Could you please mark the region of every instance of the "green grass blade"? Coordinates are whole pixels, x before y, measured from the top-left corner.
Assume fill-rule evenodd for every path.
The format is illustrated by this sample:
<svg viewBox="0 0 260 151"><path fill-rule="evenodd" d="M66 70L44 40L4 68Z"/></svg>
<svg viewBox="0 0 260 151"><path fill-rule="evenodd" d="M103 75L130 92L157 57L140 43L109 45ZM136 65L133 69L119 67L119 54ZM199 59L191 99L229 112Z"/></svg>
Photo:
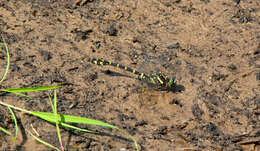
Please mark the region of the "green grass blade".
<svg viewBox="0 0 260 151"><path fill-rule="evenodd" d="M115 126L101 121L88 118L81 117L77 116L69 115L64 115L64 122L67 123L76 123L85 124L96 125L106 127L115 129L119 129L119 128Z"/></svg>
<svg viewBox="0 0 260 151"><path fill-rule="evenodd" d="M49 122L54 123L56 122L56 119L54 115L52 114L54 113L42 112L32 112L32 115L36 116L45 120ZM60 122L60 125L67 128L71 128L77 130L90 133L99 133L97 132L88 130L79 128L65 123L62 121L61 120L60 116L61 115L57 114L58 117L57 117Z"/></svg>
<svg viewBox="0 0 260 151"><path fill-rule="evenodd" d="M58 121L57 110L57 103L56 92L54 89L54 93L53 104L53 111L56 119L56 123Z"/></svg>
<svg viewBox="0 0 260 151"><path fill-rule="evenodd" d="M51 104L52 110L53 111L54 111L54 107L52 102L52 98L51 98L50 94L48 95L50 106Z"/></svg>
<svg viewBox="0 0 260 151"><path fill-rule="evenodd" d="M5 89L1 89L0 91L8 92L13 93L29 92L40 91L49 90L63 87L61 86L45 86L41 87L27 88L17 88Z"/></svg>
<svg viewBox="0 0 260 151"><path fill-rule="evenodd" d="M34 139L43 144L55 150L60 151L58 148L42 140L34 135L29 131L27 131Z"/></svg>
<svg viewBox="0 0 260 151"><path fill-rule="evenodd" d="M104 122L92 119L76 116L70 115L57 114L59 120L64 123L73 123L84 124L95 125L111 128L116 129L120 129L117 127ZM55 123L55 118L53 114L52 113L44 112L32 112L32 114L43 119L47 120L47 121Z"/></svg>
<svg viewBox="0 0 260 151"><path fill-rule="evenodd" d="M58 120L57 109L57 101L56 90L54 90L53 106L52 109L53 109L53 113L55 117L56 123L55 121L56 125L56 128L59 141L61 148L62 151L64 151L64 147L63 146L61 137L60 130L59 126L61 121Z"/></svg>
<svg viewBox="0 0 260 151"><path fill-rule="evenodd" d="M18 135L18 127L16 117L12 109L10 109L12 108L8 106L8 108L10 112L15 125L15 129L14 142L16 142L16 139Z"/></svg>
<svg viewBox="0 0 260 151"><path fill-rule="evenodd" d="M19 111L24 112L28 114L32 114L32 112L21 108L10 105L5 103L1 101L0 102L1 105L9 107Z"/></svg>
<svg viewBox="0 0 260 151"><path fill-rule="evenodd" d="M29 96L21 93L11 92L9 92L23 97L30 98Z"/></svg>
<svg viewBox="0 0 260 151"><path fill-rule="evenodd" d="M38 117L50 122L55 123L55 119L56 120L53 115L52 113L43 114L47 112L33 112L23 109L10 105L0 101L0 104L14 109L17 110L24 112L28 114L30 114ZM98 132L82 129L65 123L60 122L62 123L60 123L61 125L62 126L75 129L80 131L92 133L98 133ZM0 127L0 130L3 129L2 131L9 135L13 135L12 134L3 128Z"/></svg>
<svg viewBox="0 0 260 151"><path fill-rule="evenodd" d="M122 130L115 126L105 123L104 122L92 119L84 118L76 116L68 115L57 114L57 117L52 113L44 112L34 112L19 108L5 103L0 101L0 105L1 104L26 113L29 114L36 116L52 123L56 123L57 118L58 118L59 121L61 126L74 129L85 132L92 133L98 133L98 132L86 130L87 129L83 129L64 123L65 122L75 123L84 124L88 124L101 126L116 129L122 132L132 139L133 140L137 151L139 150L138 147L138 145L136 141L130 134L123 130ZM0 126L0 130L1 130L9 135L11 135L11 133L9 133L2 128Z"/></svg>
<svg viewBox="0 0 260 151"><path fill-rule="evenodd" d="M7 130L1 127L0 126L0 131L4 132L5 133L10 136L12 135L11 132L10 132Z"/></svg>
<svg viewBox="0 0 260 151"><path fill-rule="evenodd" d="M60 123L60 125L64 127L69 128L76 130L83 131L81 132L93 133L98 134L99 132L89 130L81 128L71 125L64 123Z"/></svg>
<svg viewBox="0 0 260 151"><path fill-rule="evenodd" d="M2 38L6 52L7 57L7 61L5 73L3 75L0 81L0 83L4 80L8 72L10 65L10 57L8 48L4 38L2 36ZM2 46L0 44L0 50Z"/></svg>
<svg viewBox="0 0 260 151"><path fill-rule="evenodd" d="M137 142L132 135L130 135L127 131L120 129L118 130L123 133L129 137L131 140L132 138L132 140L134 143L136 150L139 151L139 147Z"/></svg>

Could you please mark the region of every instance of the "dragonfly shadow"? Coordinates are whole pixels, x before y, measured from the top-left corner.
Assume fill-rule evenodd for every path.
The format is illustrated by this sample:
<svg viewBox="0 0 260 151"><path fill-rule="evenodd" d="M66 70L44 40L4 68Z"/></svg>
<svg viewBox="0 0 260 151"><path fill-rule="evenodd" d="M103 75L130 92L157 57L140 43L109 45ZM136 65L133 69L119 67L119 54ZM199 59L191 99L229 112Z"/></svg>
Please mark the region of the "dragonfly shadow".
<svg viewBox="0 0 260 151"><path fill-rule="evenodd" d="M175 84L174 86L166 90L166 91L170 91L174 93L176 93L180 92L185 91L185 87L182 85Z"/></svg>
<svg viewBox="0 0 260 151"><path fill-rule="evenodd" d="M110 76L118 76L130 78L134 78L134 77L123 74L113 71L109 70L102 70L101 72Z"/></svg>
<svg viewBox="0 0 260 151"><path fill-rule="evenodd" d="M177 93L184 91L185 91L185 87L183 85L179 85L175 84L174 86L165 88L156 88L156 87L153 89L160 91L166 91L170 92Z"/></svg>

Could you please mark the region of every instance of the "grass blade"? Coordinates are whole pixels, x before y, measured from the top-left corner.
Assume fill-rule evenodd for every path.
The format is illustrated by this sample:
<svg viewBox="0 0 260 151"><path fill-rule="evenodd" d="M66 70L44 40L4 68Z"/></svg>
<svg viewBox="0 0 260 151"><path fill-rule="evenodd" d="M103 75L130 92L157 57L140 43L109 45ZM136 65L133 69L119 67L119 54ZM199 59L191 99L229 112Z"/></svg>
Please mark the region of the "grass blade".
<svg viewBox="0 0 260 151"><path fill-rule="evenodd" d="M12 93L16 95L28 98L31 98L29 96L21 93L11 92Z"/></svg>
<svg viewBox="0 0 260 151"><path fill-rule="evenodd" d="M54 123L56 122L56 118L54 114L53 113L43 112L33 112L29 113L31 114L45 120L49 122ZM94 131L93 131L80 128L67 124L62 121L60 117L62 115L58 114L57 115L58 121L60 121L60 123L59 124L64 127L69 128L70 128L81 131L91 133L99 133Z"/></svg>
<svg viewBox="0 0 260 151"><path fill-rule="evenodd" d="M52 110L52 111L56 110L54 108L54 104L53 106L51 95L50 94L48 95L50 106L51 104Z"/></svg>
<svg viewBox="0 0 260 151"><path fill-rule="evenodd" d="M8 92L13 93L29 92L40 91L49 90L63 87L61 86L45 86L41 87L27 88L17 88L5 89L1 89L0 91Z"/></svg>
<svg viewBox="0 0 260 151"><path fill-rule="evenodd" d="M58 151L60 151L58 148L42 140L34 135L29 131L27 131L34 139L43 144L49 147Z"/></svg>
<svg viewBox="0 0 260 151"><path fill-rule="evenodd" d="M59 120L64 123L73 123L84 124L95 125L111 128L116 129L120 129L117 127L104 122L92 119L76 116L70 115L57 114ZM55 123L55 119L53 114L52 113L44 112L32 112L32 114L43 119L47 120L47 121Z"/></svg>
<svg viewBox="0 0 260 151"><path fill-rule="evenodd" d="M108 124L104 122L92 119L81 117L70 115L57 114L56 117L53 113L43 112L34 112L22 109L5 103L0 101L0 104L4 105L23 112L36 116L52 123L56 123L57 119L59 121L61 126L74 129L85 132L93 133L97 133L99 132L91 131L87 130L72 126L73 125L65 124L68 123L72 123L85 124L96 125L111 128L116 129L122 132L132 139L136 148L137 151L139 150L138 145L136 141L130 134L123 130L122 130L115 126Z"/></svg>
<svg viewBox="0 0 260 151"><path fill-rule="evenodd" d="M77 130L88 133L93 133L98 134L99 132L89 130L81 128L68 124L62 122L62 123L59 124L63 127L70 128L76 130Z"/></svg>
<svg viewBox="0 0 260 151"><path fill-rule="evenodd" d="M4 132L5 133L10 136L12 135L11 132L10 132L7 130L1 127L0 126L0 131Z"/></svg>
<svg viewBox="0 0 260 151"><path fill-rule="evenodd" d="M1 101L0 102L1 105L9 107L19 111L24 112L28 114L32 114L32 112L18 107L16 107L12 105L7 104Z"/></svg>
<svg viewBox="0 0 260 151"><path fill-rule="evenodd" d="M132 135L130 135L127 131L120 129L118 130L120 131L126 135L131 139L132 139L132 140L134 143L134 145L137 151L139 151L139 147L137 142Z"/></svg>
<svg viewBox="0 0 260 151"><path fill-rule="evenodd" d="M56 90L54 90L53 106L52 109L53 109L53 113L55 117L56 123L55 121L56 125L57 133L59 141L61 148L62 151L64 151L64 147L63 146L61 137L60 130L59 126L61 121L58 120L57 109L57 103Z"/></svg>
<svg viewBox="0 0 260 151"><path fill-rule="evenodd" d="M8 108L11 114L13 121L14 119L15 129L14 142L16 142L16 140L18 133L18 127L16 117L12 109L10 109L12 108L8 106Z"/></svg>
<svg viewBox="0 0 260 151"><path fill-rule="evenodd" d="M7 61L5 73L3 75L0 81L0 83L4 80L8 72L10 65L10 57L8 48L4 38L2 36L2 38L6 52L7 57ZM0 44L0 50L2 46Z"/></svg>

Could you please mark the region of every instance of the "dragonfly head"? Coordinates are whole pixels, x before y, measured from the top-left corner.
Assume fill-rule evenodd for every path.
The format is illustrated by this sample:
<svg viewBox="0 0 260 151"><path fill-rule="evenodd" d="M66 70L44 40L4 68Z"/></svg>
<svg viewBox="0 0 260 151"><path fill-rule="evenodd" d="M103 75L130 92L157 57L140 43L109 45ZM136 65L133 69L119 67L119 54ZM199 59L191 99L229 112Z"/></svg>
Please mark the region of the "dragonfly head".
<svg viewBox="0 0 260 151"><path fill-rule="evenodd" d="M171 77L168 82L167 85L169 87L173 87L175 83L175 78Z"/></svg>

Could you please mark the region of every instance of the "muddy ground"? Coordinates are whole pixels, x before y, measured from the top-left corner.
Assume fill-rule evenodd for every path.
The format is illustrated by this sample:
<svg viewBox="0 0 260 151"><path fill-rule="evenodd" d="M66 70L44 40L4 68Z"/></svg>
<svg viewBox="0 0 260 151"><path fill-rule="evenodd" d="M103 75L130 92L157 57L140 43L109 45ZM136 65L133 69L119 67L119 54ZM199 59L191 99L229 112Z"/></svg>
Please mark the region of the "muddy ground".
<svg viewBox="0 0 260 151"><path fill-rule="evenodd" d="M224 151L243 150L251 151L260 150L260 14L260 2L256 0L148 0L121 0L117 1L95 0L13 0L0 0L0 34L5 37L8 44L11 56L11 62L10 71L5 81L1 84L1 88L32 87L50 85L63 85L64 87L58 90L58 113L76 115L101 120L117 126L126 130L135 137L143 151L169 151L210 150ZM36 142L26 131L37 131L40 137L51 144L58 146L58 141L55 126L37 118L22 113L16 112L19 121L20 131L18 139L15 144L10 137L0 132L0 150L7 151L13 150L26 151L45 151L50 149ZM120 150L134 150L133 143L117 132L106 129L78 125L84 128L97 129L107 134L101 136L62 129L62 137L66 150L116 151ZM161 71L169 76L176 77L176 86L173 91L159 91L136 79L136 75L111 67L100 67L88 62L88 57L102 58L128 66L149 74L155 71ZM32 98L28 99L10 94L1 94L1 101L30 110L52 112L48 99L48 92L27 93ZM14 126L8 110L1 106L0 121L0 126L12 131ZM4 73L6 55L1 51L1 74Z"/></svg>

